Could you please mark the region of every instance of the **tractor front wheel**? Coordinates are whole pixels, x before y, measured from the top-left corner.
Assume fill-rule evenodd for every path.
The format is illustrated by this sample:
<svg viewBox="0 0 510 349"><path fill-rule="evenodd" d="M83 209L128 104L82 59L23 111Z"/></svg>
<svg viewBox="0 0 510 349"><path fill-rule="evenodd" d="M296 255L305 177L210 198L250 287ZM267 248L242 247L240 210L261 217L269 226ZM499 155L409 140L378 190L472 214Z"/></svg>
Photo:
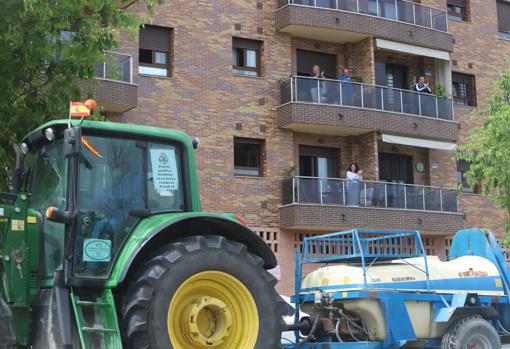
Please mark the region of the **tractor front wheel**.
<svg viewBox="0 0 510 349"><path fill-rule="evenodd" d="M248 252L245 245L217 236L195 236L171 243L161 248L149 259L141 265L128 287L122 301L121 312L124 343L126 348L173 349L200 349L204 348L221 349L269 349L280 348L282 324L281 310L285 303L274 290L276 279L263 269L263 261L258 257Z"/></svg>

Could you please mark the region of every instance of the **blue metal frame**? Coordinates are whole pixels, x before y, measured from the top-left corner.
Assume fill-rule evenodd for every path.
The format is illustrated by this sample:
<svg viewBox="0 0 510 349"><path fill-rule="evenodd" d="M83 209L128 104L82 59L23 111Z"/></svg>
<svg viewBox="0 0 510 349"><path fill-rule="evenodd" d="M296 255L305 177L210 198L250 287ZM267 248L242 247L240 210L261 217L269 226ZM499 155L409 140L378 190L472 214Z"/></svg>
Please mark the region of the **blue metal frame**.
<svg viewBox="0 0 510 349"><path fill-rule="evenodd" d="M419 231L395 230L362 230L355 229L351 230L304 238L302 248L302 253L300 253L299 248L296 252L296 281L300 281L296 284L296 294L299 294L301 281L302 264L319 263L352 262L360 260L363 272L364 287L367 288L366 274L367 270L377 261L423 257L424 259L425 270L422 270L426 276L427 288L430 289L428 265L425 251Z"/></svg>
<svg viewBox="0 0 510 349"><path fill-rule="evenodd" d="M410 300L431 302L434 310L433 322L448 322L457 309L465 309L468 291L457 294L437 294L431 287L426 252L418 231L396 230L360 230L354 229L346 231L305 238L301 250L297 246L295 260L295 295L291 298L296 308L295 323L299 323L301 304L315 302L315 289L301 289L303 264L320 263L352 262L360 263L363 271L363 285L353 285L360 289L349 288L344 291L338 286L329 286L321 287L322 291L329 290L329 295L335 300L358 299L377 299L381 304L386 322L386 337L385 341L308 343L300 344L283 344L283 348L322 349L388 349L399 348L408 341L417 339L404 301ZM415 257L424 257L424 270L412 265L426 274L425 289L407 288L383 288L367 283L366 275L368 269L377 261L412 258ZM507 296L500 297L476 295L477 299L476 309L487 314L496 312L495 307L501 307L509 312L509 300ZM508 296L509 287L507 280L510 276L508 269L499 263L495 263L501 273L503 284L502 288ZM495 245L493 236L485 235L488 241L489 248L498 257L491 259L500 262L500 247ZM433 347L441 339L430 339L423 348ZM296 331L296 338L299 338L299 331ZM438 280L434 280L434 285L438 285ZM456 281L456 287L461 281ZM489 282L495 283L491 278Z"/></svg>

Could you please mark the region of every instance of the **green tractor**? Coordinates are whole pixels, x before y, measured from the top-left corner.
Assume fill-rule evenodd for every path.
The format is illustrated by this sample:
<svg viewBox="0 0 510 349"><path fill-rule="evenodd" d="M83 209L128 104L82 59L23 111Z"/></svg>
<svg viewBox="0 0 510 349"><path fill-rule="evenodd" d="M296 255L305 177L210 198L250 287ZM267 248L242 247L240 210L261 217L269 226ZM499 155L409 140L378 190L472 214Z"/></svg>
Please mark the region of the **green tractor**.
<svg viewBox="0 0 510 349"><path fill-rule="evenodd" d="M214 214L201 211L194 153L197 143L184 133L152 127L82 120L58 120L49 122L30 133L20 146L13 145L16 156L11 193L0 193L0 348L28 347L37 348L81 348L266 349L280 348L282 316L286 315L286 304L274 290L275 280L266 270L276 266L276 258L261 238L241 223L243 218L230 214Z"/></svg>

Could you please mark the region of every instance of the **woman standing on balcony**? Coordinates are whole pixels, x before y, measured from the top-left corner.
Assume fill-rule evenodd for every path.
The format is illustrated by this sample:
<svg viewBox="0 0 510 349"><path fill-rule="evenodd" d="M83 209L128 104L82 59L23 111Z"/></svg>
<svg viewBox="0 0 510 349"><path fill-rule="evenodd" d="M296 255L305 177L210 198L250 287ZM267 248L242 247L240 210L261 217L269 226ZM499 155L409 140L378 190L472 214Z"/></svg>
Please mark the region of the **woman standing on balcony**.
<svg viewBox="0 0 510 349"><path fill-rule="evenodd" d="M312 84L311 93L312 102L315 103L319 103L321 102L320 97L324 92L324 88L323 83L317 84L316 80L312 80ZM320 66L316 65L315 64L312 68L312 77L315 79L324 79L324 76L325 72L321 70ZM320 86L320 91L319 89Z"/></svg>
<svg viewBox="0 0 510 349"><path fill-rule="evenodd" d="M362 174L363 176L363 170L360 169L357 163L351 163L347 171L346 177L347 181L346 192L347 190L347 202L346 204L350 206L359 206L360 183L363 179Z"/></svg>

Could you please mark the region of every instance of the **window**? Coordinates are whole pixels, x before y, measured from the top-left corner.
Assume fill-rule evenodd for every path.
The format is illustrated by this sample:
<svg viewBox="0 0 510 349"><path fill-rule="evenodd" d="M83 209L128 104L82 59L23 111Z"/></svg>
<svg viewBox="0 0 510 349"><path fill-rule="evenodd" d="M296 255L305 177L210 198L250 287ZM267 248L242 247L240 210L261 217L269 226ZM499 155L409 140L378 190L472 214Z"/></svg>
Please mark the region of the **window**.
<svg viewBox="0 0 510 349"><path fill-rule="evenodd" d="M262 176L262 157L264 140L238 138L234 138L234 174L238 175L257 176Z"/></svg>
<svg viewBox="0 0 510 349"><path fill-rule="evenodd" d="M466 161L462 160L457 161L457 183L462 186L462 190L463 192L474 193L479 193L480 191L479 185L477 184L472 188L469 183L469 178L465 176L465 174L468 170L469 169L469 165Z"/></svg>
<svg viewBox="0 0 510 349"><path fill-rule="evenodd" d="M498 28L500 35L500 37L506 39L510 40L510 1L506 1L498 0L497 2L498 24Z"/></svg>
<svg viewBox="0 0 510 349"><path fill-rule="evenodd" d="M318 65L325 74L326 78L337 79L337 73L336 69L337 65L337 59L336 55L319 52L296 49L297 65L297 71L298 75L303 76L312 76L313 65Z"/></svg>
<svg viewBox="0 0 510 349"><path fill-rule="evenodd" d="M146 25L143 29L140 30L139 47L139 73L149 75L162 76L166 77L171 75L170 68L171 29L162 27Z"/></svg>
<svg viewBox="0 0 510 349"><path fill-rule="evenodd" d="M472 75L457 73L452 73L452 93L454 102L468 106L476 107L476 96L475 77Z"/></svg>
<svg viewBox="0 0 510 349"><path fill-rule="evenodd" d="M233 72L236 74L251 76L260 76L261 74L260 64L261 60L260 55L262 43L260 41L237 38L233 38L232 55Z"/></svg>
<svg viewBox="0 0 510 349"><path fill-rule="evenodd" d="M467 19L467 0L448 0L447 6L447 10L449 18L450 19L462 21L466 21Z"/></svg>

